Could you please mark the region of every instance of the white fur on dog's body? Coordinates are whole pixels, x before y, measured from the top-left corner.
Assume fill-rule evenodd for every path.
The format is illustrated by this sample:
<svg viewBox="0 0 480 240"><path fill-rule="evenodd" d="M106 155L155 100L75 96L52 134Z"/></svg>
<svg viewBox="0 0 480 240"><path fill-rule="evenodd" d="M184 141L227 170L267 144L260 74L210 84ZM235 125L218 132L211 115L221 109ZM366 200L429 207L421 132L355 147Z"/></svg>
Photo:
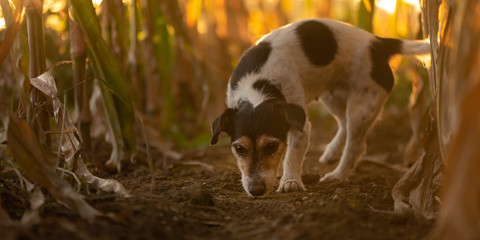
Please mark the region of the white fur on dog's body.
<svg viewBox="0 0 480 240"><path fill-rule="evenodd" d="M338 50L337 56L334 61L326 66L320 67L313 65L304 54L299 41L295 33L296 27L306 20L293 23L273 31L257 42L267 41L271 43L272 51L266 63L262 68L260 72L255 74L248 74L239 81L238 88L234 91L229 87L227 91L227 103L228 107L232 108L236 107L240 99L248 99L255 106L264 100L258 97L259 93L252 89L253 83L260 77L277 80L281 84L283 92L286 98L287 102L305 106L315 99L339 78L349 79L349 73L353 72L354 68L353 63L356 59L365 58L369 58L368 46L375 36L363 30L359 29L347 24L327 19L317 20L325 24L334 32L338 46L342 46ZM367 70L370 66L362 66Z"/></svg>
<svg viewBox="0 0 480 240"><path fill-rule="evenodd" d="M310 102L320 99L337 120L339 129L336 135L328 145L320 160L322 162L329 162L333 159L341 157L340 161L335 170L325 175L321 180L345 179L356 160L365 150L365 133L380 111L389 93L371 78L372 63L370 53L370 44L377 39L373 34L347 24L327 19L316 19L332 31L338 47L335 57L328 65L319 67L311 63L305 54L295 31L298 25L302 24L305 20L294 23L273 31L261 39L257 44L263 41L268 41L271 45L272 50L267 61L258 73L250 73L241 78L233 90L230 83L227 92L227 104L229 108L236 108L241 101L249 101L254 107L269 98L253 88L253 84L259 79L274 79L280 83L283 94L287 102L297 104L305 109ZM301 180L302 163L309 144L310 124L307 120L303 132L290 130L288 138L288 146L283 165L283 173L278 190L286 192L306 189ZM424 54L429 53L429 44L421 41L402 41L402 54ZM244 186L248 185L248 181L242 178ZM368 89L367 94L359 89Z"/></svg>

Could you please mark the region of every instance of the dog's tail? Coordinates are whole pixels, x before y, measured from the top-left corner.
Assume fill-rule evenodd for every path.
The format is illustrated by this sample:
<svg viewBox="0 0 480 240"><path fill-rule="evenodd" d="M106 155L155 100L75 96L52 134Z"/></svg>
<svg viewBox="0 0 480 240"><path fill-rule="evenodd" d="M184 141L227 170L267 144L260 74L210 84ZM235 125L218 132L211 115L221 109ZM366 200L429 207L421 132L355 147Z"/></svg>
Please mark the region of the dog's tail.
<svg viewBox="0 0 480 240"><path fill-rule="evenodd" d="M377 46L380 45L380 50L383 50L386 55L388 60L392 56L397 54L406 55L414 55L427 69L430 65L430 53L431 49L428 39L422 40L404 40L388 38L379 38L380 42L377 42Z"/></svg>
<svg viewBox="0 0 480 240"><path fill-rule="evenodd" d="M428 41L428 39L424 40L401 40L401 50L400 54L409 55L422 55L429 54L430 52L430 45Z"/></svg>
<svg viewBox="0 0 480 240"><path fill-rule="evenodd" d="M380 47L379 50L390 56L397 54L408 55L424 55L430 53L430 45L428 39L424 40L403 40L391 38L382 38L378 37L378 41L374 42L373 47Z"/></svg>

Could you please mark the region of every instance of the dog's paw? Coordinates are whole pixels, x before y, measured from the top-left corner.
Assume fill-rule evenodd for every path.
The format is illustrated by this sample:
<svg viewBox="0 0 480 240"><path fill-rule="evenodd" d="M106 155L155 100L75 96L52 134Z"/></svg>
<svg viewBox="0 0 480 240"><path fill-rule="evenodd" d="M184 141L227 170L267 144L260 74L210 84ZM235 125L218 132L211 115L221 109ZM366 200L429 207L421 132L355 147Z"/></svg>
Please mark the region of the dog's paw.
<svg viewBox="0 0 480 240"><path fill-rule="evenodd" d="M334 140L333 142L328 144L325 150L319 159L319 162L322 163L327 164L331 164L336 162L341 158L343 150L343 146L338 143L339 142Z"/></svg>
<svg viewBox="0 0 480 240"><path fill-rule="evenodd" d="M325 182L340 181L344 181L346 178L346 174L343 174L337 171L333 171L333 172L328 173L320 179L320 182Z"/></svg>
<svg viewBox="0 0 480 240"><path fill-rule="evenodd" d="M300 191L306 191L306 189L303 184L301 180L292 179L284 180L282 179L278 188L277 191L282 193Z"/></svg>
<svg viewBox="0 0 480 240"><path fill-rule="evenodd" d="M332 164L336 162L340 159L340 156L333 156L329 154L324 154L320 157L319 162L321 163L328 164Z"/></svg>

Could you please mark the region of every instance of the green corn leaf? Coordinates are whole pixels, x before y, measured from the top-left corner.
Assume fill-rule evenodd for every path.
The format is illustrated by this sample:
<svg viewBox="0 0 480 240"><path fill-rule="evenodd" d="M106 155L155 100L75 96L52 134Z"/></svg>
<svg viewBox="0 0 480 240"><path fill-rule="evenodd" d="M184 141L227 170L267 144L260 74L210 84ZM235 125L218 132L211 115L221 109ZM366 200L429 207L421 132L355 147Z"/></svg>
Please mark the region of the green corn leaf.
<svg viewBox="0 0 480 240"><path fill-rule="evenodd" d="M358 27L359 27L366 30L370 32L372 32L373 28L373 16L375 8L375 0L363 0L359 2L358 15Z"/></svg>
<svg viewBox="0 0 480 240"><path fill-rule="evenodd" d="M100 25L91 1L69 0L69 6L75 21L79 24L85 35L85 39L88 47L88 51L93 69L97 77L100 81L100 85L104 99L109 124L115 136L118 147L122 147L123 143L131 158L136 152L136 137L134 129L134 113L129 90L121 72L118 62L102 38ZM118 149L120 152L123 148Z"/></svg>

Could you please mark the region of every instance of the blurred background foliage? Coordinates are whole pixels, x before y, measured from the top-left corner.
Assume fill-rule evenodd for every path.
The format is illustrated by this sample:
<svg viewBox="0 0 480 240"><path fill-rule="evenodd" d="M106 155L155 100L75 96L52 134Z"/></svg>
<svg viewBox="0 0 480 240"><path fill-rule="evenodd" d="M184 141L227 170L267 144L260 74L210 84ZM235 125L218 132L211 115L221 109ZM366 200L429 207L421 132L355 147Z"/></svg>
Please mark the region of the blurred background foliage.
<svg viewBox="0 0 480 240"><path fill-rule="evenodd" d="M118 161L121 153L127 152L129 157L135 156L142 135L166 156L176 160L182 157L169 149L204 146L208 145L210 123L225 107L225 88L230 74L241 56L242 52L270 31L288 23L305 18L332 18L353 24L382 37L395 37L411 39L422 38L419 1L413 0L147 0L0 0L0 159L0 169L14 169L22 185L38 199L37 193L15 168L19 166L27 176L48 189L51 194L90 220L99 214L82 201L82 197L69 194L70 187L59 179L54 171L60 171L75 175L104 191L126 194L125 188L117 182L98 178L89 173L78 156L81 149L86 149L90 134L95 141L108 134L113 149L110 160ZM474 88L467 83L478 83L478 51L471 51L478 48L478 1L440 1L420 0L423 6L426 30L431 37L433 63L429 87L426 71L411 67L417 62L402 58L395 58L390 61L396 76L394 89L386 105L385 111L397 112L409 105L411 115L413 139L419 141L426 129L426 140L422 142L428 154L408 172L419 173L424 161L430 173L412 177L407 174L399 183L408 183L413 188L400 193L423 198L431 190L422 187L434 181L430 172L442 170L434 117L427 117L427 110L431 105L429 89L433 92L439 112L441 148L446 148L453 135L452 151L447 156L447 182L445 206L440 218L439 235L446 239L453 239L463 234L464 239L478 239L478 200L480 196L478 189L478 129L472 128L480 116L477 111L479 84ZM67 146L65 137L73 143L77 140L78 131L71 126L65 127L70 122L65 115L47 108L52 105L62 109L60 101L64 103L82 134L82 146ZM52 73L56 83L45 88L56 95L45 99L32 97L31 85L48 82ZM317 105L310 109L311 119L322 121L324 128L335 128L334 121ZM75 57L88 58L83 77L76 82ZM68 19L72 14L85 36L73 35L74 23ZM48 111L47 121L40 124L30 120L38 119L41 111ZM430 204L413 199L412 206L419 205L429 214ZM88 50L78 50L74 40L87 43ZM87 96L81 100L74 93L80 89ZM470 231L465 231L463 219L470 220ZM82 121L86 123L88 135L83 135ZM455 137L455 124L459 124L461 132ZM4 220L6 215L0 205L0 220ZM146 123L143 132L139 127L141 120ZM422 145L411 141L410 147ZM403 204L406 198L402 195L399 199ZM83 185L76 177L78 188ZM470 76L469 81L457 81ZM412 179L423 184L412 184ZM120 171L118 162L113 164ZM417 186L422 188L418 195ZM439 200L432 194L431 199ZM45 68L53 68L48 73Z"/></svg>
<svg viewBox="0 0 480 240"><path fill-rule="evenodd" d="M210 123L225 107L225 89L230 74L244 51L264 35L274 29L294 21L306 18L331 18L357 25L382 37L419 38L421 24L419 19L420 9L416 0L255 0L167 0L163 1L149 0L94 0L93 4L102 28L102 36L113 55L127 84L135 112L157 131L165 142L172 142L182 149L208 145ZM47 68L61 61L70 60L69 14L67 1L57 0L43 0L43 14ZM395 58L391 64L396 71L396 84L394 92L387 103L388 107L406 107L412 87L411 79L426 77L426 73L419 74L412 66L412 61ZM80 116L73 89L79 87L74 84L71 64L64 64L54 68L52 72L55 78L61 101L65 98L74 120ZM16 87L19 77L14 71L14 67L5 62L1 67L0 75L1 103L15 110L20 97ZM101 127L105 117L102 112L93 111L92 128L93 138L106 134L106 127ZM309 111L312 118L327 119L326 127L335 128L334 122L328 119L326 112L317 106ZM90 59L87 64L86 81L94 82L95 76ZM5 34L6 25L4 11L0 11L0 37ZM20 44L25 44L26 24L22 20ZM18 0L5 0L13 10Z"/></svg>

